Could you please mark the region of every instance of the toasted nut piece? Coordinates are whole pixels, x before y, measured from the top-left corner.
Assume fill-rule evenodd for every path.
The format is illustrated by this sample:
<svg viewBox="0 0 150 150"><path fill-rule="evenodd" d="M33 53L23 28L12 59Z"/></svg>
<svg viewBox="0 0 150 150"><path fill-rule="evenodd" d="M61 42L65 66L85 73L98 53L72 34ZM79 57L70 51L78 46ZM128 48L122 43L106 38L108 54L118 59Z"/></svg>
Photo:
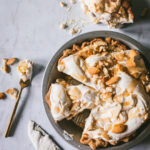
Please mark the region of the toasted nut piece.
<svg viewBox="0 0 150 150"><path fill-rule="evenodd" d="M2 60L4 64L1 68L1 70L5 73L9 73L9 67L7 65L7 60L8 59L4 58Z"/></svg>
<svg viewBox="0 0 150 150"><path fill-rule="evenodd" d="M70 34L73 35L77 33L78 31L78 29L71 28L73 29L70 30Z"/></svg>
<svg viewBox="0 0 150 150"><path fill-rule="evenodd" d="M135 60L129 59L126 61L127 66L130 67L135 67L136 65L134 61Z"/></svg>
<svg viewBox="0 0 150 150"><path fill-rule="evenodd" d="M108 37L104 40L108 43L111 43L111 39L112 38Z"/></svg>
<svg viewBox="0 0 150 150"><path fill-rule="evenodd" d="M62 1L60 3L61 7L64 7L68 5Z"/></svg>
<svg viewBox="0 0 150 150"><path fill-rule="evenodd" d="M120 133L124 132L127 128L127 125L121 124L115 124L112 128L112 133Z"/></svg>
<svg viewBox="0 0 150 150"><path fill-rule="evenodd" d="M134 58L134 57L139 55L139 53L135 50L131 49L129 53L130 58Z"/></svg>
<svg viewBox="0 0 150 150"><path fill-rule="evenodd" d="M6 95L4 93L0 92L0 100L3 99L5 99Z"/></svg>
<svg viewBox="0 0 150 150"><path fill-rule="evenodd" d="M119 142L115 141L114 142L110 142L111 145L115 145Z"/></svg>
<svg viewBox="0 0 150 150"><path fill-rule="evenodd" d="M13 99L17 99L18 94L18 90L14 88L9 88L6 92L6 94L10 95Z"/></svg>
<svg viewBox="0 0 150 150"><path fill-rule="evenodd" d="M106 85L111 85L119 81L121 78L117 76L110 78L106 83Z"/></svg>
<svg viewBox="0 0 150 150"><path fill-rule="evenodd" d="M87 70L91 75L96 74L100 72L98 68L94 67L88 67Z"/></svg>
<svg viewBox="0 0 150 150"><path fill-rule="evenodd" d="M129 142L130 138L129 137L127 137L121 140L124 142Z"/></svg>
<svg viewBox="0 0 150 150"><path fill-rule="evenodd" d="M9 69L7 65L5 65L1 67L1 70L5 73L9 73Z"/></svg>
<svg viewBox="0 0 150 150"><path fill-rule="evenodd" d="M17 62L17 58L12 58L8 59L8 60L6 64L8 65L12 65Z"/></svg>
<svg viewBox="0 0 150 150"><path fill-rule="evenodd" d="M149 93L150 93L150 84L149 84L144 88L146 88L146 92Z"/></svg>
<svg viewBox="0 0 150 150"><path fill-rule="evenodd" d="M67 28L67 24L63 23L61 24L60 25L61 30L62 29L66 29Z"/></svg>

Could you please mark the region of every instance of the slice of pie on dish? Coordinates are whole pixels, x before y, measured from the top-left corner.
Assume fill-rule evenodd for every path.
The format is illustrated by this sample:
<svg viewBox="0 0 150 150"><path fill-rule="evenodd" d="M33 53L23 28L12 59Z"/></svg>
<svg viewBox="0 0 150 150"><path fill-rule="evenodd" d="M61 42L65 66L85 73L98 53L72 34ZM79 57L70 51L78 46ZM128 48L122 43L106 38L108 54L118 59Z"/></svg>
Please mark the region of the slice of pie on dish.
<svg viewBox="0 0 150 150"><path fill-rule="evenodd" d="M59 71L71 76L72 77L78 81L90 87L100 91L101 92L105 89L105 85L113 84L118 82L119 81L119 77L115 77L115 74L118 68L126 69L132 75L137 78L143 73L146 71L146 70L143 59L142 59L137 51L133 50L127 50L127 48L122 44L117 41L111 41L111 42L106 39L105 41L101 39L96 39L89 42L83 43L80 48L75 45L72 49L64 51L64 52L63 56L59 59L58 66L57 65L58 71Z"/></svg>
<svg viewBox="0 0 150 150"><path fill-rule="evenodd" d="M110 27L114 27L116 28L121 26L122 24L127 23L133 23L133 21L134 17L131 9L130 0L81 0L81 5L85 13L86 14L92 18L95 23L102 23L106 24Z"/></svg>

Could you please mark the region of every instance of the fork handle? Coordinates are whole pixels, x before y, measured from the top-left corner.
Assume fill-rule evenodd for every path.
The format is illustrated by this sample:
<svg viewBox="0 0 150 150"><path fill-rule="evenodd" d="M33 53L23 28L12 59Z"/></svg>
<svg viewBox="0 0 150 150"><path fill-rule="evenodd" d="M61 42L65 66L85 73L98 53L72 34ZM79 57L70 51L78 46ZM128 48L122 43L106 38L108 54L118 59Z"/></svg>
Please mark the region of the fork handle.
<svg viewBox="0 0 150 150"><path fill-rule="evenodd" d="M17 108L20 98L23 88L20 88L20 90L15 103L12 114L11 113L11 117L8 124L7 128L5 132L5 136L4 134L5 138L9 136L10 131L14 118Z"/></svg>

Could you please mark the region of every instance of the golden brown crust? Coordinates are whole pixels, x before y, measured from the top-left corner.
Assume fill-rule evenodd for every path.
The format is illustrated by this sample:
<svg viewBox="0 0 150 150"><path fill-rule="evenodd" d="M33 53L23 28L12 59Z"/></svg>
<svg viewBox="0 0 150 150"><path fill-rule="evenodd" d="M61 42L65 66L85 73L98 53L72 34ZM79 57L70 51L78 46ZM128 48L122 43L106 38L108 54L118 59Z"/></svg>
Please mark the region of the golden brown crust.
<svg viewBox="0 0 150 150"><path fill-rule="evenodd" d="M92 150L94 150L98 147L107 147L108 143L108 142L103 140L99 138L95 139L90 139L88 136L88 134L84 134L84 136L83 134L80 140L80 141L82 144L86 144L90 146Z"/></svg>

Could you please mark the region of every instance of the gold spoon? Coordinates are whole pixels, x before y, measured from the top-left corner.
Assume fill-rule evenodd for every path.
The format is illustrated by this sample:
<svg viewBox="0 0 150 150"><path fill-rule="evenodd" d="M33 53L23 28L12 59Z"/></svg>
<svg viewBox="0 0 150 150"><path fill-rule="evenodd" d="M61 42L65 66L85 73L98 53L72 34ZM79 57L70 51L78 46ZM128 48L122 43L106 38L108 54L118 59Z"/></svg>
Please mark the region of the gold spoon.
<svg viewBox="0 0 150 150"><path fill-rule="evenodd" d="M22 91L24 88L29 86L31 82L32 81L28 80L25 82L21 79L19 83L20 85L20 90L15 103L11 117L9 121L9 123L6 130L5 135L5 137L8 137L10 132L10 131L13 121L17 108L21 95Z"/></svg>

